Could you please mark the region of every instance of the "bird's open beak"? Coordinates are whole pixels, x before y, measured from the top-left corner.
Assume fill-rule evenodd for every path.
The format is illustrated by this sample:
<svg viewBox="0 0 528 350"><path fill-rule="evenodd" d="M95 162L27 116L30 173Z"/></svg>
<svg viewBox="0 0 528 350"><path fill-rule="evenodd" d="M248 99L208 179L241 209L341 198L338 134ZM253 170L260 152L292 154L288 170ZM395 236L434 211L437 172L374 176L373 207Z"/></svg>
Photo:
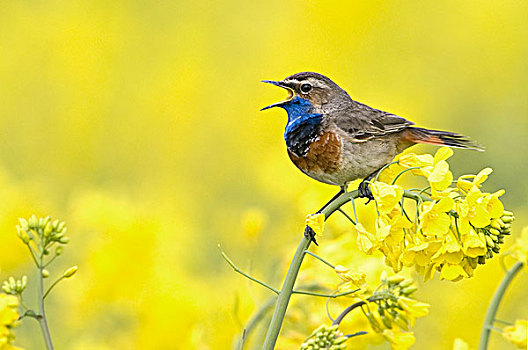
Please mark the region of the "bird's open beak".
<svg viewBox="0 0 528 350"><path fill-rule="evenodd" d="M286 99L282 101L275 103L261 109L261 111L271 108L275 107L279 107L288 102L291 101L292 98L294 94L294 90L293 89L282 82L280 81L276 81L264 80L261 82L267 83L284 88L288 91L288 95Z"/></svg>

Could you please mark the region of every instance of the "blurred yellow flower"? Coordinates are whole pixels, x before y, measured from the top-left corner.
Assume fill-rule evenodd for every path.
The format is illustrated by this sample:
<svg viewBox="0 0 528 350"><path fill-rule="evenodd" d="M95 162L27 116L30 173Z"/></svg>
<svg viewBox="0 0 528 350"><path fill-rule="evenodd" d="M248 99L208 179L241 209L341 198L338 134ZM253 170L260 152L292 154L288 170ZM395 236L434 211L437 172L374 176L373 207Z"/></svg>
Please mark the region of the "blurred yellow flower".
<svg viewBox="0 0 528 350"><path fill-rule="evenodd" d="M420 228L425 236L441 236L447 233L451 224L451 220L447 212L454 208L454 200L448 196L435 203L434 201L425 202L420 205Z"/></svg>
<svg viewBox="0 0 528 350"><path fill-rule="evenodd" d="M528 226L522 229L521 236L517 238L514 244L511 249L511 255L521 262L528 266Z"/></svg>
<svg viewBox="0 0 528 350"><path fill-rule="evenodd" d="M246 237L253 239L258 237L264 228L267 221L267 217L265 213L261 209L257 208L248 208L242 215L241 222L243 231Z"/></svg>
<svg viewBox="0 0 528 350"><path fill-rule="evenodd" d="M415 340L414 334L411 332L402 332L396 329L392 330L387 329L383 331L383 336L390 342L392 350L405 350L410 348L414 344Z"/></svg>
<svg viewBox="0 0 528 350"><path fill-rule="evenodd" d="M385 183L381 182L376 182L371 185L371 190L375 200L376 200L378 210L382 213L387 213L393 210L400 201L404 192L403 188L398 185L389 185Z"/></svg>
<svg viewBox="0 0 528 350"><path fill-rule="evenodd" d="M465 341L460 338L456 338L453 345L453 350L470 350L469 346Z"/></svg>
<svg viewBox="0 0 528 350"><path fill-rule="evenodd" d="M14 336L11 329L17 325L17 321L19 316L17 308L18 308L18 298L12 295L8 295L4 293L0 293L0 350L5 350L18 349L11 345L12 341L14 340Z"/></svg>
<svg viewBox="0 0 528 350"><path fill-rule="evenodd" d="M527 343L528 325L528 320L516 320L515 325L511 326L504 327L502 335L506 339L515 345L516 349L527 349L528 347Z"/></svg>
<svg viewBox="0 0 528 350"><path fill-rule="evenodd" d="M323 214L311 214L306 216L306 225L310 227L317 235L322 235L324 230L325 224L325 215Z"/></svg>

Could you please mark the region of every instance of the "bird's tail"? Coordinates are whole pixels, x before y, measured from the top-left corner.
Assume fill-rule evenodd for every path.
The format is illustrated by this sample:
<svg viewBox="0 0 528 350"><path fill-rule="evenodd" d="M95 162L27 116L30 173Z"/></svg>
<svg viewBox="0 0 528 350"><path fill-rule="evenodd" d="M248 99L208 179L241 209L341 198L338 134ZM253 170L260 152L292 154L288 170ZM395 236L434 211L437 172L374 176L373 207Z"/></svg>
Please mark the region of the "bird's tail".
<svg viewBox="0 0 528 350"><path fill-rule="evenodd" d="M437 145L443 145L456 148L472 149L479 151L483 151L484 147L466 137L466 136L456 133L436 130L432 130L416 127L411 127L407 129L408 132L407 139L412 142L419 143Z"/></svg>

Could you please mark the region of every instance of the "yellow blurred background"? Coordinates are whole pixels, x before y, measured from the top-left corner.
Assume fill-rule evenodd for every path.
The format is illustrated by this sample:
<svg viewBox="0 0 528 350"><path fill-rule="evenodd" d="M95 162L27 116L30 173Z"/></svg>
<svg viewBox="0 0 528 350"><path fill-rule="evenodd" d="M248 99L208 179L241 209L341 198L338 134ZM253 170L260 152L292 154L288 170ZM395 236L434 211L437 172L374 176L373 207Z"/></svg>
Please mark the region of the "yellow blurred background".
<svg viewBox="0 0 528 350"><path fill-rule="evenodd" d="M361 102L404 116L423 126L466 133L486 146L487 152L457 151L451 163L455 176L491 166L495 171L487 183L487 190L506 189L505 206L517 213L516 232L528 222L527 187L528 119L528 2L524 1L290 1L153 1L5 0L0 3L0 254L0 279L29 273L30 289L37 280L29 256L15 235L16 218L48 214L66 221L71 242L51 272L59 273L72 264L79 265L78 275L59 286L48 300L50 328L58 349L228 349L252 313L271 296L269 292L234 273L220 257L218 243L241 268L278 287L303 229L304 215L315 210L337 190L305 177L289 162L282 135L286 117L280 110L259 113L259 108L283 98L284 92L258 82L263 79L277 80L308 69L328 75ZM419 298L432 304L430 315L416 324L416 349L449 349L457 336L476 346L487 305L502 275L498 259L478 269L473 279L456 283L435 280L420 286ZM524 273L515 282L500 310L500 318L512 320L528 315L525 299L528 281ZM37 323L29 319L16 329L17 345L31 350L43 347ZM381 256L367 259L351 247L357 269L376 270L384 265ZM320 323L325 321L324 303L296 295L300 302L314 302L313 314L296 316L299 324L311 317ZM336 221L329 235L352 235L350 227ZM495 334L491 349L510 348ZM387 343L379 343L368 348L387 349ZM418 151L435 151L434 147L422 146ZM369 329L358 321L356 331Z"/></svg>

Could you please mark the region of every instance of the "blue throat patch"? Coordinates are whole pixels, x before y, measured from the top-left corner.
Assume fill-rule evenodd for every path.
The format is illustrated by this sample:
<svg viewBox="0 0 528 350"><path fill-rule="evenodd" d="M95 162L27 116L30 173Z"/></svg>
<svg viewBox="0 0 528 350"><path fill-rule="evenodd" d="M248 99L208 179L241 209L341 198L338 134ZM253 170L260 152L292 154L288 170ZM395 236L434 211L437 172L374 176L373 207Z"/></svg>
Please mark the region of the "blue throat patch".
<svg viewBox="0 0 528 350"><path fill-rule="evenodd" d="M281 106L288 113L288 122L286 126L284 136L288 149L297 156L305 156L312 142L315 141L320 134L322 128L321 124L322 120L322 114L314 113L310 113L313 107L310 101L296 96L290 101Z"/></svg>

